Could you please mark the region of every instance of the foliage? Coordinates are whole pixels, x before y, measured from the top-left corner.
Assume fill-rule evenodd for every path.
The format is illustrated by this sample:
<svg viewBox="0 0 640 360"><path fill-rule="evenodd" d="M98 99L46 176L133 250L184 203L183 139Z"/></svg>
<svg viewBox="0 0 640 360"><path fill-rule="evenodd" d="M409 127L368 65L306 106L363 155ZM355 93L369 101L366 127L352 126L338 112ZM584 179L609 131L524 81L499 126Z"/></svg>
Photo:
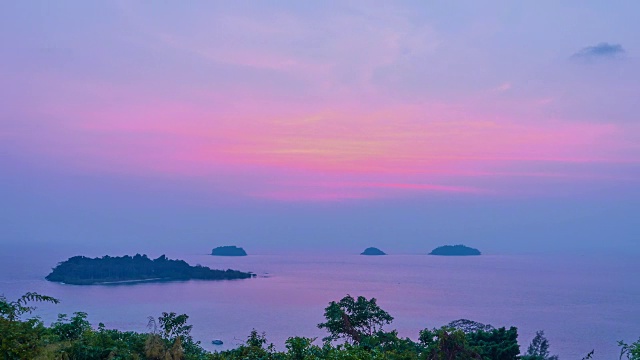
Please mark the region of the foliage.
<svg viewBox="0 0 640 360"><path fill-rule="evenodd" d="M21 316L36 309L28 303L32 301L43 301L58 303L57 299L33 293L28 293L15 301L7 301L5 297L0 297L0 359L153 359L172 360L183 359L187 360L206 359L211 356L190 337L191 326L186 324L188 316L165 312L158 320L161 326L162 332L148 334L105 329L104 324L99 324L98 329L94 331L87 319L87 313L77 312L70 317L65 314L60 314L55 322L48 328L37 318L23 320Z"/></svg>
<svg viewBox="0 0 640 360"><path fill-rule="evenodd" d="M23 319L22 315L34 311L29 301L43 301L58 302L54 299L29 293L12 303L0 296L0 359L6 360L23 359L60 359L201 360L517 360L519 352L517 328L496 328L467 320L459 320L439 329L425 329L420 332L418 342L398 336L397 330L385 331L381 327L391 322L392 318L377 306L375 299L346 297L338 302L332 302L325 310L326 321L321 328L326 328L330 335L323 344L315 344L316 338L290 337L285 343L286 351L277 351L274 345L269 343L264 333L260 333L254 329L243 344L232 350L211 353L203 349L198 342L193 341L187 315L164 312L159 318L149 318L150 333L125 332L106 328L102 323L95 329L89 324L86 313L76 312L70 317L64 314L59 315L57 320L48 327L37 318ZM558 358L548 354L549 343L540 330L521 359L549 360ZM620 359L640 360L640 339L630 345L619 341L621 350ZM334 339L343 339L347 342L333 344ZM359 335L357 340L350 336L354 332ZM592 358L592 351L583 360ZM349 329L344 319L345 315L349 321Z"/></svg>
<svg viewBox="0 0 640 360"><path fill-rule="evenodd" d="M10 321L3 317L0 317L0 358L5 359L34 359L41 349L42 340L46 333L46 329L41 321L37 319L31 319L23 321Z"/></svg>
<svg viewBox="0 0 640 360"><path fill-rule="evenodd" d="M82 285L117 282L138 281L181 280L197 279L204 280L222 280L251 278L253 274L232 270L214 270L200 265L192 266L181 260L172 260L163 255L153 260L144 255L137 254L133 256L91 258L80 256L72 257L56 266L46 279L50 281L61 282L69 284Z"/></svg>
<svg viewBox="0 0 640 360"><path fill-rule="evenodd" d="M322 353L322 349L312 343L316 340L316 338L296 337L289 337L285 342L286 349L290 359L295 360L303 360L311 358L318 358Z"/></svg>
<svg viewBox="0 0 640 360"><path fill-rule="evenodd" d="M1 317L9 321L14 321L19 319L23 314L30 313L36 308L32 306L27 306L28 303L33 302L48 302L56 304L60 301L48 296L38 294L34 292L28 292L15 301L9 302L5 297L0 295L0 317Z"/></svg>
<svg viewBox="0 0 640 360"><path fill-rule="evenodd" d="M517 328L513 327L507 329L502 327L488 331L479 331L470 333L466 335L470 346L482 359L491 360L513 360L517 359L520 352L519 345L517 341Z"/></svg>
<svg viewBox="0 0 640 360"><path fill-rule="evenodd" d="M89 327L77 339L65 341L59 339L49 338L48 344L40 355L40 358L45 359L53 358L58 359L62 358L77 359L144 359L144 345L148 335L134 332L124 332L116 330L107 329L101 324L96 331Z"/></svg>
<svg viewBox="0 0 640 360"><path fill-rule="evenodd" d="M281 358L275 351L274 345L271 344L265 348L267 341L266 337L264 333L260 334L254 328L244 344L235 349L213 354L212 359L229 360L241 360L250 359L248 360L272 359Z"/></svg>
<svg viewBox="0 0 640 360"><path fill-rule="evenodd" d="M536 335L528 347L527 351L524 356L521 357L521 359L526 360L558 360L558 356L551 356L549 352L549 344L548 340L544 336L544 331L537 331Z"/></svg>
<svg viewBox="0 0 640 360"><path fill-rule="evenodd" d="M51 329L52 333L57 336L59 340L65 341L72 340L76 340L82 337L85 332L91 329L90 323L86 320L87 314L83 312L75 312L73 317L70 320L66 314L58 314L58 320L52 324Z"/></svg>
<svg viewBox="0 0 640 360"><path fill-rule="evenodd" d="M431 330L426 329L421 331L418 339L425 349L426 358L430 360L452 360L475 359L480 359L479 355L473 351L468 342L466 334L461 330L444 327Z"/></svg>
<svg viewBox="0 0 640 360"><path fill-rule="evenodd" d="M518 358L519 350L519 346L517 342L517 329L513 327L508 330L504 328L495 329L488 331L479 330L465 333L463 330L446 326L439 329L435 329L431 330L427 329L421 331L419 337L419 341L424 347L428 359L476 359L499 360L514 360Z"/></svg>
<svg viewBox="0 0 640 360"><path fill-rule="evenodd" d="M150 334L147 338L145 344L145 351L144 353L146 358L152 360L182 360L185 356L180 337L177 337L174 341L172 345L167 344L161 337L156 334Z"/></svg>
<svg viewBox="0 0 640 360"><path fill-rule="evenodd" d="M192 325L186 325L189 316L185 314L178 315L174 312L169 313L163 312L161 317L159 317L158 321L162 330L162 334L164 338L170 340L174 340L180 336L183 340L191 340L190 332L192 328Z"/></svg>
<svg viewBox="0 0 640 360"><path fill-rule="evenodd" d="M621 349L620 356L621 360L625 355L628 360L640 360L640 338L637 341L631 344L627 344L622 341L618 341L618 344Z"/></svg>
<svg viewBox="0 0 640 360"><path fill-rule="evenodd" d="M393 353L397 356L401 354L417 353L421 352L420 345L408 338L399 338L396 330L389 331L391 332L380 331L372 336L365 337L360 344L361 347L372 350L380 350L383 352L388 354Z"/></svg>
<svg viewBox="0 0 640 360"><path fill-rule="evenodd" d="M148 327L152 330L145 343L145 353L148 358L156 359L180 359L184 358L191 359L198 359L203 357L207 352L200 346L200 342L195 342L190 334L193 325L187 325L189 316L185 314L178 315L174 312L163 312L157 321L153 317L149 317Z"/></svg>
<svg viewBox="0 0 640 360"><path fill-rule="evenodd" d="M495 329L493 326L465 319L460 319L451 322L445 326L450 328L460 330L467 334L479 331L491 331Z"/></svg>
<svg viewBox="0 0 640 360"><path fill-rule="evenodd" d="M333 301L325 309L324 317L327 321L325 323L317 324L318 328L324 328L329 332L329 336L323 339L326 341L345 339L354 343L359 343L365 336L370 337L382 330L383 326L392 322L394 318L379 307L376 302L375 298L368 300L364 297L360 296L356 299L349 295L347 295L338 302Z"/></svg>
<svg viewBox="0 0 640 360"><path fill-rule="evenodd" d="M589 352L586 356L581 359L583 360L587 360L592 359L595 352L595 350L593 350Z"/></svg>
<svg viewBox="0 0 640 360"><path fill-rule="evenodd" d="M46 333L46 329L42 322L37 318L28 319L23 321L22 316L35 310L35 306L28 306L32 302L42 302L59 303L57 299L32 292L29 292L14 301L8 301L5 296L0 296L0 357L6 360L11 359L26 359L33 358L39 353L42 340Z"/></svg>

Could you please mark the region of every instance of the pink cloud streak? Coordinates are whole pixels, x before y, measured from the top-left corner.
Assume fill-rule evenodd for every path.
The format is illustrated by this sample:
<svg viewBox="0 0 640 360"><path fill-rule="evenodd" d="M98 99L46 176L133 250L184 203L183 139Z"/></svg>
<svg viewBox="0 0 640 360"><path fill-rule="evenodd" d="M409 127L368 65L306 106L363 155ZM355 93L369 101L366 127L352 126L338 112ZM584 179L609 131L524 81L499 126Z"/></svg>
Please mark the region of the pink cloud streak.
<svg viewBox="0 0 640 360"><path fill-rule="evenodd" d="M127 96L131 89L67 84L67 91L89 94L87 100L69 105L55 99L35 109L35 115L55 119L54 134L30 132L19 135L48 147L48 153L72 166L98 171L138 174L158 174L181 177L235 176L258 171L264 176L277 179L291 173L330 175L333 188L345 188L351 191L328 192L319 185L306 192L270 188L262 191L237 191L266 198L341 199L371 198L382 195L385 190L441 192L475 194L489 191L465 184L459 185L459 179L483 176L501 178L517 176L536 177L560 177L596 179L598 174L565 174L560 171L515 171L508 168L513 164L528 162L559 163L636 163L640 160L625 143L619 144L626 128L612 124L562 122L557 120L519 122L506 116L492 114L463 112L454 104L431 103L413 104L385 102L375 105L375 97L362 104L349 100L290 103L277 98L264 97L253 100L253 92L195 93L189 97L199 101L179 100L162 101L153 96ZM342 178L356 175L358 181L346 182ZM385 175L384 181L371 181L372 177ZM353 192L354 187L368 191Z"/></svg>

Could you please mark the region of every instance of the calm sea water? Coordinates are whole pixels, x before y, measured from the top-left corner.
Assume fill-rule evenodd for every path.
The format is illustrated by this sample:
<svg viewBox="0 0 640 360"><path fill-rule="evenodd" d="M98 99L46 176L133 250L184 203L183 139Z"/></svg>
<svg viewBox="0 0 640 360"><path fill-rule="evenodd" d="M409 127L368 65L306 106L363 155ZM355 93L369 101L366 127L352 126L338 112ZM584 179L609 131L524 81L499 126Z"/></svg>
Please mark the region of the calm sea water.
<svg viewBox="0 0 640 360"><path fill-rule="evenodd" d="M253 327L266 333L268 339L282 349L287 336L321 337L325 334L314 326L323 320L323 310L330 300L337 300L347 294L378 298L378 304L396 318L388 329L396 328L401 335L417 339L419 329L441 326L455 319L466 318L498 326L518 326L523 352L537 330L543 329L551 343L551 350L563 359L579 359L594 348L597 359L612 359L618 356L617 340L634 341L640 337L640 264L635 257L531 256L524 255L465 257L437 257L422 255L392 255L380 257L368 257L356 255L252 255L241 259L177 253L166 255L215 268L231 268L258 273L258 279L213 282L197 281L108 286L76 286L50 283L43 279L56 263L76 254L56 255L44 252L37 254L0 254L0 292L12 299L30 290L60 298L60 305L41 305L36 313L48 323L55 320L57 313L88 312L90 321L96 326L101 321L108 327L126 330L146 331L147 317L160 315L163 310L189 314L193 328L192 335L210 350L231 348L245 339ZM209 344L216 337L226 343L217 347Z"/></svg>

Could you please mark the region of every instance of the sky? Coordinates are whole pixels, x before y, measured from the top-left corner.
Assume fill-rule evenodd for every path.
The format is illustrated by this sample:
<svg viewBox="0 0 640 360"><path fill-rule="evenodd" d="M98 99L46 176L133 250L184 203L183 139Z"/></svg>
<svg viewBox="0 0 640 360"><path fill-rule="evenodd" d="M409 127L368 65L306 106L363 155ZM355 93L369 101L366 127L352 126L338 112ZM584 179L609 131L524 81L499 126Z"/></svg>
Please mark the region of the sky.
<svg viewBox="0 0 640 360"><path fill-rule="evenodd" d="M251 254L290 251L360 252L366 246L378 246L389 253L426 253L437 245L464 243L490 253L640 251L640 231L636 222L640 208L640 44L637 1L480 1L322 1L232 1L154 2L18 1L0 5L0 241L8 245L70 247L82 251L209 251L214 245L241 245Z"/></svg>

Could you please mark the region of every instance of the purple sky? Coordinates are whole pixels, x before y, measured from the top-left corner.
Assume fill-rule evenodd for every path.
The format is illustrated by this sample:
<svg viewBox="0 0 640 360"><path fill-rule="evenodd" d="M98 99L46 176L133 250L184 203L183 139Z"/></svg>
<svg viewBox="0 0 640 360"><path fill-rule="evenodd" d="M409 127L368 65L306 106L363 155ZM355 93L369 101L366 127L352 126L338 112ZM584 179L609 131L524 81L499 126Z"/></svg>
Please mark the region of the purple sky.
<svg viewBox="0 0 640 360"><path fill-rule="evenodd" d="M103 251L146 251L151 245L170 250L177 244L197 252L222 244L243 245L251 252L318 249L354 252L376 244L390 253L426 252L440 243L466 243L494 253L580 250L640 250L636 213L640 213L640 74L638 2L531 1L513 2L298 2L158 2L15 1L0 6L0 194L0 240L9 244L65 244Z"/></svg>

